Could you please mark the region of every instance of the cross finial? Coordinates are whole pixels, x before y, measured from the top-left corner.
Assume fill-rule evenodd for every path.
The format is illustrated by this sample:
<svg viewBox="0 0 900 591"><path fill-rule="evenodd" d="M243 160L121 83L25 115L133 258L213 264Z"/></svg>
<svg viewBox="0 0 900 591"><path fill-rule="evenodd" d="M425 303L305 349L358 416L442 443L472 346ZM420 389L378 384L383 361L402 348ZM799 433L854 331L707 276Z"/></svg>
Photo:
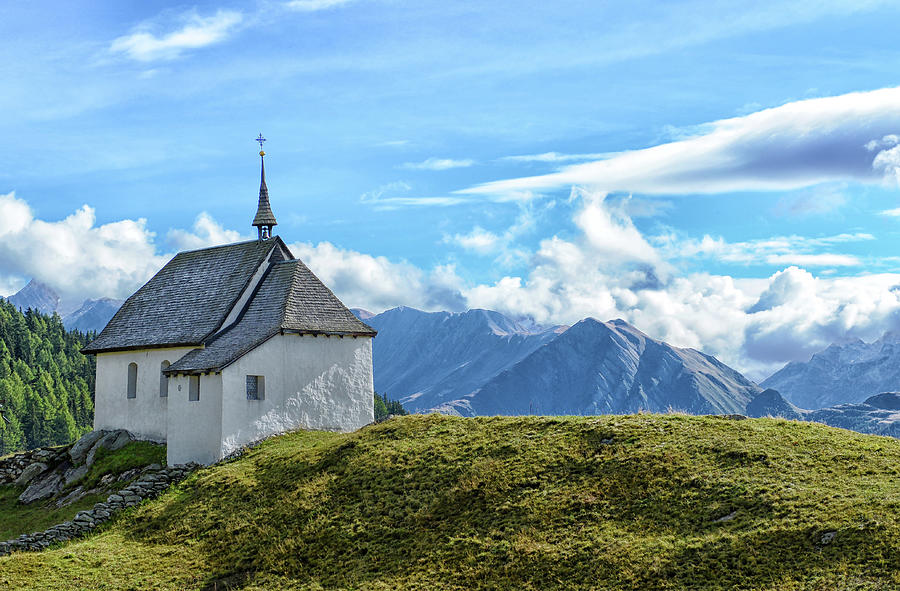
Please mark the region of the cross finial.
<svg viewBox="0 0 900 591"><path fill-rule="evenodd" d="M263 143L267 141L260 132L258 137L254 140L257 141L260 145L260 156L264 156L265 154L263 150L262 151L263 145Z"/></svg>

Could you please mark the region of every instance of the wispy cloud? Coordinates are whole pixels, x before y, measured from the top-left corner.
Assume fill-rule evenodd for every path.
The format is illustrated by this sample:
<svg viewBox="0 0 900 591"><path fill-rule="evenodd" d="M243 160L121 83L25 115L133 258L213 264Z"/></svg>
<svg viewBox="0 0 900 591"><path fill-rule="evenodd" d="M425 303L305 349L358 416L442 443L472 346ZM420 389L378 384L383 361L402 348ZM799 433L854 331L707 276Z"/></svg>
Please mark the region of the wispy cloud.
<svg viewBox="0 0 900 591"><path fill-rule="evenodd" d="M900 208L894 208L896 209L891 209L882 211L881 210L880 215L890 217L900 217Z"/></svg>
<svg viewBox="0 0 900 591"><path fill-rule="evenodd" d="M900 150L895 132L900 129L900 87L798 101L740 117L716 121L702 126L703 131L693 137L640 150L625 152L607 159L567 166L556 173L491 182L458 191L463 194L481 194L503 199L532 198L535 193L578 185L600 190L658 194L718 193L740 191L790 190L835 181L852 181L866 183L900 182Z"/></svg>
<svg viewBox="0 0 900 591"><path fill-rule="evenodd" d="M151 23L145 23L137 27L131 34L116 38L109 47L112 53L122 53L135 60L143 62L178 58L185 50L202 48L224 41L244 18L241 12L220 9L216 14L203 18L193 11L183 14L177 19L179 28L159 35L150 31L156 27Z"/></svg>
<svg viewBox="0 0 900 591"><path fill-rule="evenodd" d="M421 162L408 162L401 165L400 168L411 170L426 170L437 171L458 168L470 167L474 165L476 161L469 159L455 159L435 158L433 157Z"/></svg>
<svg viewBox="0 0 900 591"><path fill-rule="evenodd" d="M553 151L538 154L507 156L497 159L500 161L520 163L531 163L535 162L548 163L559 163L577 161L604 159L618 155L620 152L599 153L569 154L554 152Z"/></svg>
<svg viewBox="0 0 900 591"><path fill-rule="evenodd" d="M313 12L337 7L343 5L348 4L354 0L292 0L284 4L286 7L293 10L308 12Z"/></svg>
<svg viewBox="0 0 900 591"><path fill-rule="evenodd" d="M407 193L412 190L412 186L404 181L392 181L360 195L360 202L369 204L380 210L389 210L407 206L436 206L441 207L461 204L470 200L459 196L449 196L417 197L401 196L400 194Z"/></svg>
<svg viewBox="0 0 900 591"><path fill-rule="evenodd" d="M654 243L665 252L668 259L684 259L702 256L725 262L747 265L766 265L775 266L792 265L812 267L838 267L859 266L863 263L858 257L846 254L815 251L830 248L842 244L875 240L873 235L866 233L845 233L836 235L820 237L784 236L736 242L729 242L722 238L706 235L701 239L679 239L672 235L664 235L651 238Z"/></svg>

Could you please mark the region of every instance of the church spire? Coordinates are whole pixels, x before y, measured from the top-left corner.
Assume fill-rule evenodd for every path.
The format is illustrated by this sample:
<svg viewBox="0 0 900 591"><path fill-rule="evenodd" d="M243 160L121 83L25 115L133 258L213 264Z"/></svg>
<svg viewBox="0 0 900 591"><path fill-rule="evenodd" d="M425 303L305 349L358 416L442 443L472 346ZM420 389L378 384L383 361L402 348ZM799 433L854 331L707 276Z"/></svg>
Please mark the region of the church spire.
<svg viewBox="0 0 900 591"><path fill-rule="evenodd" d="M265 179L264 159L265 153L262 149L263 144L266 140L261 133L255 141L259 142L261 149L259 153L261 160L261 181L260 185L258 209L252 225L258 229L259 240L268 240L272 235L272 227L278 224L270 207L268 192Z"/></svg>

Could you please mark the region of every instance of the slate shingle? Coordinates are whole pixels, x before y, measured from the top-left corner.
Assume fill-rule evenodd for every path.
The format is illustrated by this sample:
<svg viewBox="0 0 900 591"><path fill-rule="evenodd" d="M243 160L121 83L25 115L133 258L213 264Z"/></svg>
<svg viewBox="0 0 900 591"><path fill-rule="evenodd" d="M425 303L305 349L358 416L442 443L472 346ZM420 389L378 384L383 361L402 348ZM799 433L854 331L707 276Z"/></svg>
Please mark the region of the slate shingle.
<svg viewBox="0 0 900 591"><path fill-rule="evenodd" d="M283 332L374 337L376 332L360 320L299 260L294 259L279 237L269 241L254 241L179 253L148 282L130 297L97 338L82 352L89 353L167 346L201 346L171 365L166 373L193 373L220 370L276 334ZM238 320L229 327L221 328L223 323L260 266L270 254L268 268L258 286L239 312Z"/></svg>
<svg viewBox="0 0 900 591"><path fill-rule="evenodd" d="M96 339L82 350L86 353L153 347L201 344L205 338L219 327L253 274L271 250L276 249L274 261L293 257L279 237L269 241L251 241L179 253L152 278L126 301Z"/></svg>
<svg viewBox="0 0 900 591"><path fill-rule="evenodd" d="M375 337L376 331L358 319L338 299L300 260L290 260L273 264L238 322L233 326L208 340L205 348L192 351L168 368L167 374L219 371L273 336L284 331L314 334Z"/></svg>

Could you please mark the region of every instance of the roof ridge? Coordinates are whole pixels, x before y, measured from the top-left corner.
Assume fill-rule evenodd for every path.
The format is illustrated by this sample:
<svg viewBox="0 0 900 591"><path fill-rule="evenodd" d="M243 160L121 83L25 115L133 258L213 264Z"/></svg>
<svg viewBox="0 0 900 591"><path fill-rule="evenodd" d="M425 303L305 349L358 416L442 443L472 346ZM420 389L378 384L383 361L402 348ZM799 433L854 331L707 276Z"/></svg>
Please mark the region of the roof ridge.
<svg viewBox="0 0 900 591"><path fill-rule="evenodd" d="M199 248L180 251L176 253L176 256L180 254L199 252L208 250L212 250L225 247L242 245L250 243L255 243L260 241L257 239L248 239L248 240L237 242L215 245ZM273 236L274 239L278 236Z"/></svg>

